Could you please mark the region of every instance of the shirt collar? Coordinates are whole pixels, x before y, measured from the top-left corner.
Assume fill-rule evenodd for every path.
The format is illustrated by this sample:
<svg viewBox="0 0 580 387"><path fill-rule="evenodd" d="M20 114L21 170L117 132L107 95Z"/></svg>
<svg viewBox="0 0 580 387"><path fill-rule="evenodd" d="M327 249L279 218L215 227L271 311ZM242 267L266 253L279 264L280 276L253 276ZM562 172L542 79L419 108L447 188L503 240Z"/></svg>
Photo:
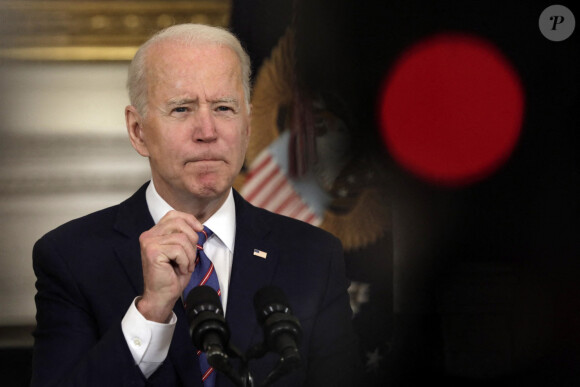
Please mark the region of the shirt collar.
<svg viewBox="0 0 580 387"><path fill-rule="evenodd" d="M226 201L222 205L204 224L212 230L215 235L219 238L232 253L234 245L236 228L236 223L235 204L233 196L233 191L231 187ZM146 190L146 200L149 211L156 225L165 214L173 209L158 193L155 188L152 179Z"/></svg>

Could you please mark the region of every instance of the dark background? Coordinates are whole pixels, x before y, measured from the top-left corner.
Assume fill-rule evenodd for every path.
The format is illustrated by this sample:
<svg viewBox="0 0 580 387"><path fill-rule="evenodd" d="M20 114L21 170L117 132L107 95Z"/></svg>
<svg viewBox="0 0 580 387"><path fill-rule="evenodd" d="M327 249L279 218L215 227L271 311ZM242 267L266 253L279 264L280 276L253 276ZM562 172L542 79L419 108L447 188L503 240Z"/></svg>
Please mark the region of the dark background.
<svg viewBox="0 0 580 387"><path fill-rule="evenodd" d="M352 280L371 283L371 298L354 320L361 337L361 356L367 367L362 385L415 385L420 382L444 382L448 385L538 385L565 386L580 385L580 251L578 219L579 177L578 142L579 116L578 110L579 68L578 29L564 42L546 40L537 26L540 13L553 3L567 6L578 17L580 10L570 2L522 1L389 1L377 2L355 1L280 1L234 0L232 25L251 53L256 70L295 15L299 77L311 90L331 90L344 98L356 118L353 146L355 152L381 155L387 175L393 219L393 233L369 248L347 255ZM520 140L510 159L492 176L467 186L448 188L422 181L398 166L383 147L375 119L379 88L393 63L408 46L433 34L450 31L474 34L495 44L519 73L525 92L525 115ZM380 367L373 367L367 362L369 353L379 354Z"/></svg>
<svg viewBox="0 0 580 387"><path fill-rule="evenodd" d="M233 0L232 26L250 52L256 72L292 19L296 24L299 79L308 89L330 91L341 96L354 118L352 151L378 156L388 177L386 205L392 210L392 232L371 246L347 254L350 279L371 284L369 298L354 319L361 343L360 354L365 367L360 386L414 386L424 382L466 386L580 386L580 253L578 209L580 163L578 157L580 51L578 47L579 28L564 42L551 42L541 34L537 24L540 13L551 4L565 4L579 19L580 7L569 1L426 1L302 0ZM448 188L424 182L402 169L382 146L375 117L379 87L396 59L412 44L431 35L448 31L469 32L495 43L519 73L525 92L525 112L521 137L511 157L494 175L468 186ZM1 377L12 386L29 372L30 348L23 348L0 353Z"/></svg>

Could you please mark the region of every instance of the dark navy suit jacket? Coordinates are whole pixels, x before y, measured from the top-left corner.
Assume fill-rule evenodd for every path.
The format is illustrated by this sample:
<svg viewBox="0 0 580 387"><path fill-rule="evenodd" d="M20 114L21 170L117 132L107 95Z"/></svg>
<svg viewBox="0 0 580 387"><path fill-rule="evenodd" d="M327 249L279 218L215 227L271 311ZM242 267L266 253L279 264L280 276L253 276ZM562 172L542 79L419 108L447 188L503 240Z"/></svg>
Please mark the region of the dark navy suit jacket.
<svg viewBox="0 0 580 387"><path fill-rule="evenodd" d="M46 234L33 247L33 265L37 280L37 328L34 334L35 339L32 384L36 386L201 386L200 373L181 301L177 302L174 310L178 321L167 359L149 379L145 379L133 359L121 330L121 321L133 299L144 291L139 241L140 234L154 225L146 204L145 184L131 197L119 205L74 220ZM358 352L352 326L341 244L338 239L313 226L254 207L234 191L237 228L226 318L231 332L230 341L244 352L253 345L262 341L262 331L256 319L253 304L253 295L262 287L272 284L279 286L286 294L293 312L301 322L304 335L300 345L303 367L281 378L275 386L351 386L358 368ZM250 361L250 368L257 386L274 366L278 357L270 353L264 358ZM232 385L225 375L218 375L217 386ZM254 248L267 252L266 260L254 255Z"/></svg>

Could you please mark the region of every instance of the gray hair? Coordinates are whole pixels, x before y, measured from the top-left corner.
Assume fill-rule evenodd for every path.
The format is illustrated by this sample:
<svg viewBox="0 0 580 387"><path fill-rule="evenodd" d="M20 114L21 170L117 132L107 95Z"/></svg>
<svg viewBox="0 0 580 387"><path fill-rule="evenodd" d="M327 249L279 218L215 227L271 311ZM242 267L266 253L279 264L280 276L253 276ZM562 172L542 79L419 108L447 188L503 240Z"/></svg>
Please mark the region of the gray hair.
<svg viewBox="0 0 580 387"><path fill-rule="evenodd" d="M146 64L146 60L148 49L152 46L160 42L170 40L180 42L186 45L191 46L198 44L212 44L228 47L234 51L238 57L240 62L243 88L246 107L249 111L250 107L251 89L250 81L251 73L251 64L249 56L235 35L223 28L199 24L180 24L169 27L158 32L154 35L139 48L130 65L128 74L127 87L131 104L136 107L137 111L142 115L146 115L148 98L147 93Z"/></svg>

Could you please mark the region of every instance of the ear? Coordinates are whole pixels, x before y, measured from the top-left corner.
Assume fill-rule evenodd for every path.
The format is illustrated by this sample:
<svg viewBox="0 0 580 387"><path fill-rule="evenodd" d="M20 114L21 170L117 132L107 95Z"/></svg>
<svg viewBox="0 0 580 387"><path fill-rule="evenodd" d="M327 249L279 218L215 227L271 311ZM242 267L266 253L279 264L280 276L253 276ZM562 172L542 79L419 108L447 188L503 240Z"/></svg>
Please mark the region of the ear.
<svg viewBox="0 0 580 387"><path fill-rule="evenodd" d="M252 120L251 110L250 111L250 113L248 115L247 120L247 124L245 128L244 141L244 154L246 152L249 144L251 132ZM251 109L251 104L250 106L250 110Z"/></svg>
<svg viewBox="0 0 580 387"><path fill-rule="evenodd" d="M145 141L143 127L143 119L134 106L130 105L125 108L125 115L126 125L128 133L131 143L133 147L141 156L145 157L149 157L149 152Z"/></svg>
<svg viewBox="0 0 580 387"><path fill-rule="evenodd" d="M252 118L252 110L253 106L251 103L249 106L248 116L247 118L248 122L246 130L248 132L246 133L248 140L251 134Z"/></svg>
<svg viewBox="0 0 580 387"><path fill-rule="evenodd" d="M251 134L252 120L252 105L250 105L250 112L248 114L248 122L247 133L248 139Z"/></svg>

